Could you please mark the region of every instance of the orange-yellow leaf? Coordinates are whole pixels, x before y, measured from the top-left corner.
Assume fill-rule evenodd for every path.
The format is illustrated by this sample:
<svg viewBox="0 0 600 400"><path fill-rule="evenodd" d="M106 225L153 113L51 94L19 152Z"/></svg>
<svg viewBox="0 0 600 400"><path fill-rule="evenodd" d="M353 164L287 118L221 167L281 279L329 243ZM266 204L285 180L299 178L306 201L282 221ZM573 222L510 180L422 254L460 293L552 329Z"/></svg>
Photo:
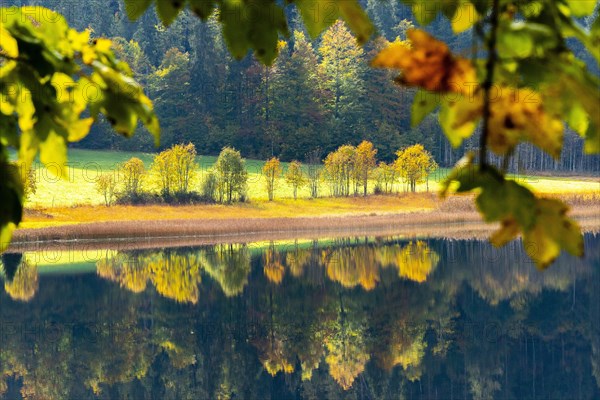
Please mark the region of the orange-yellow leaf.
<svg viewBox="0 0 600 400"><path fill-rule="evenodd" d="M397 79L401 84L420 87L430 91L439 92L450 92L468 94L470 90L477 81L476 71L469 60L453 56L448 47L445 43L436 39L424 31L413 29L408 31L409 45L403 42L395 42L380 52L372 61L372 66L377 67L399 69L403 74Z"/></svg>

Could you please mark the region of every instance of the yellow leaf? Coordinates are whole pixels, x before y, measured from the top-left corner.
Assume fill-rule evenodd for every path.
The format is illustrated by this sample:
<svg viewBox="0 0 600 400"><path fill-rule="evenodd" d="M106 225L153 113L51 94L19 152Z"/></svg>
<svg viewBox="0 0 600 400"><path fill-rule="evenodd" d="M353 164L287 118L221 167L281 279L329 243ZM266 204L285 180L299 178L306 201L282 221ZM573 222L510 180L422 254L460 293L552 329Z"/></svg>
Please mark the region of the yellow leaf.
<svg viewBox="0 0 600 400"><path fill-rule="evenodd" d="M497 154L504 155L512 149L522 140L531 142L555 158L559 158L562 149L563 135L563 124L560 118L553 116L546 112L541 95L528 88L518 89L503 87L498 87L498 94L492 101L492 109L489 128L488 146Z"/></svg>
<svg viewBox="0 0 600 400"><path fill-rule="evenodd" d="M95 47L97 52L102 53L106 53L110 51L112 45L112 41L109 39L104 38L100 38L96 40Z"/></svg>
<svg viewBox="0 0 600 400"><path fill-rule="evenodd" d="M459 147L464 140L472 135L477 125L477 119L480 117L482 108L482 100L479 95L471 100L461 96L457 101L450 101L445 99L442 104L439 116L439 121L445 134L453 147Z"/></svg>
<svg viewBox="0 0 600 400"><path fill-rule="evenodd" d="M39 144L40 154L40 161L53 173L57 173L58 176L62 178L67 178L67 146L65 138L57 133L53 130L50 130L46 139Z"/></svg>
<svg viewBox="0 0 600 400"><path fill-rule="evenodd" d="M497 231L490 237L490 241L494 246L498 247L502 247L507 243L515 239L519 233L520 229L519 225L515 219L510 218L503 221L501 228Z"/></svg>
<svg viewBox="0 0 600 400"><path fill-rule="evenodd" d="M479 18L479 16L475 8L471 2L462 2L457 9L454 16L451 21L452 28L455 33L460 33L465 31L471 27L476 23Z"/></svg>
<svg viewBox="0 0 600 400"><path fill-rule="evenodd" d="M70 123L67 127L68 135L68 142L76 142L82 140L88 134L92 124L93 124L94 120L93 118L87 118L79 120Z"/></svg>
<svg viewBox="0 0 600 400"><path fill-rule="evenodd" d="M2 26L0 26L0 53L4 53L7 57L17 58L19 54L17 42L6 29Z"/></svg>
<svg viewBox="0 0 600 400"><path fill-rule="evenodd" d="M576 256L583 256L584 250L583 238L578 224L574 221L566 217L568 207L560 201L552 199L539 198L536 203L536 222L532 229L524 233L524 244L526 252L536 263L541 268L545 268L553 262L560 254L561 249L565 250L569 253Z"/></svg>

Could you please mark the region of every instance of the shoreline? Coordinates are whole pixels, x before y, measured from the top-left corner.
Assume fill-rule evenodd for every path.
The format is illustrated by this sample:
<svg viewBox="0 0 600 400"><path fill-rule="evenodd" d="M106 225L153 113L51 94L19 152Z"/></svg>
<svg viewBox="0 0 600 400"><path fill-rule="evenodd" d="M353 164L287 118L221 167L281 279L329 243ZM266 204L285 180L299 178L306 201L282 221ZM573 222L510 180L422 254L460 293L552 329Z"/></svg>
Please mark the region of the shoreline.
<svg viewBox="0 0 600 400"><path fill-rule="evenodd" d="M173 247L227 243L247 243L272 240L313 239L328 237L365 236L442 237L460 239L486 239L500 224L485 224L476 210L452 210L439 206L433 209L420 211L399 210L394 213L376 210L372 212L335 215L284 217L269 217L207 218L124 220L69 224L52 227L17 229L8 251L22 251L56 249L91 249ZM592 204L572 205L569 215L579 222L583 232L600 232L600 215L596 201Z"/></svg>

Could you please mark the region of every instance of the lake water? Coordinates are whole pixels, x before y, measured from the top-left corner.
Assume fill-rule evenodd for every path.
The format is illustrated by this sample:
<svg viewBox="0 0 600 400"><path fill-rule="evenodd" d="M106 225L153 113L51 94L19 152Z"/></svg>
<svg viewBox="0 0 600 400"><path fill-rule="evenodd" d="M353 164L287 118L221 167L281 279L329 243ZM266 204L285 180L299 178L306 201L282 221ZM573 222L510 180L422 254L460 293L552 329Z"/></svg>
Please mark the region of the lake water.
<svg viewBox="0 0 600 400"><path fill-rule="evenodd" d="M123 399L338 399L600 399L600 235L585 236L587 255L583 261L565 256L546 271L537 271L516 242L498 251L485 242L437 239L360 238L305 240L147 250L55 251L3 255L4 271L0 302L0 398L62 399L108 398Z"/></svg>

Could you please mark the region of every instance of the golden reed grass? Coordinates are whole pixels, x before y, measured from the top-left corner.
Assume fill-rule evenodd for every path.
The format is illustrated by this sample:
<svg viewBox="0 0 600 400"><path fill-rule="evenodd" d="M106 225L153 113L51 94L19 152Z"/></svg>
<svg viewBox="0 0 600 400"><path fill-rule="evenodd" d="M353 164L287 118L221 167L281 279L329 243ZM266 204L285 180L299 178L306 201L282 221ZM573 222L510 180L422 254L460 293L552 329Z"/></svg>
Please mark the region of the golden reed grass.
<svg viewBox="0 0 600 400"><path fill-rule="evenodd" d="M348 212L338 215L304 216L302 212L297 213L297 217L271 217L268 212L261 214L261 208L245 207L254 212L240 213L240 217L231 217L232 213L207 217L204 211L196 213L193 207L183 207L187 218L153 219L146 207L137 207L138 211L127 214L132 217L145 211L146 220L119 220L70 224L41 228L16 230L12 247L16 251L41 245L55 247L80 243L93 243L106 248L132 243L153 245L170 243L174 245L209 244L228 242L251 242L282 239L364 235L373 236L390 235L465 238L484 238L496 229L497 225L483 223L473 201L473 196L453 196L443 202L429 195L407 195L412 206L417 200L424 204L430 201L433 205L431 209L423 211L407 211L413 207L405 208L397 205L404 204L402 197L388 196L396 199L396 208L374 208L369 213L367 207L359 207L353 212ZM579 221L585 231L596 231L600 229L600 196L562 196L572 207L570 215ZM294 209L291 202L286 214L291 215ZM360 200L362 206L368 203L368 198Z"/></svg>

